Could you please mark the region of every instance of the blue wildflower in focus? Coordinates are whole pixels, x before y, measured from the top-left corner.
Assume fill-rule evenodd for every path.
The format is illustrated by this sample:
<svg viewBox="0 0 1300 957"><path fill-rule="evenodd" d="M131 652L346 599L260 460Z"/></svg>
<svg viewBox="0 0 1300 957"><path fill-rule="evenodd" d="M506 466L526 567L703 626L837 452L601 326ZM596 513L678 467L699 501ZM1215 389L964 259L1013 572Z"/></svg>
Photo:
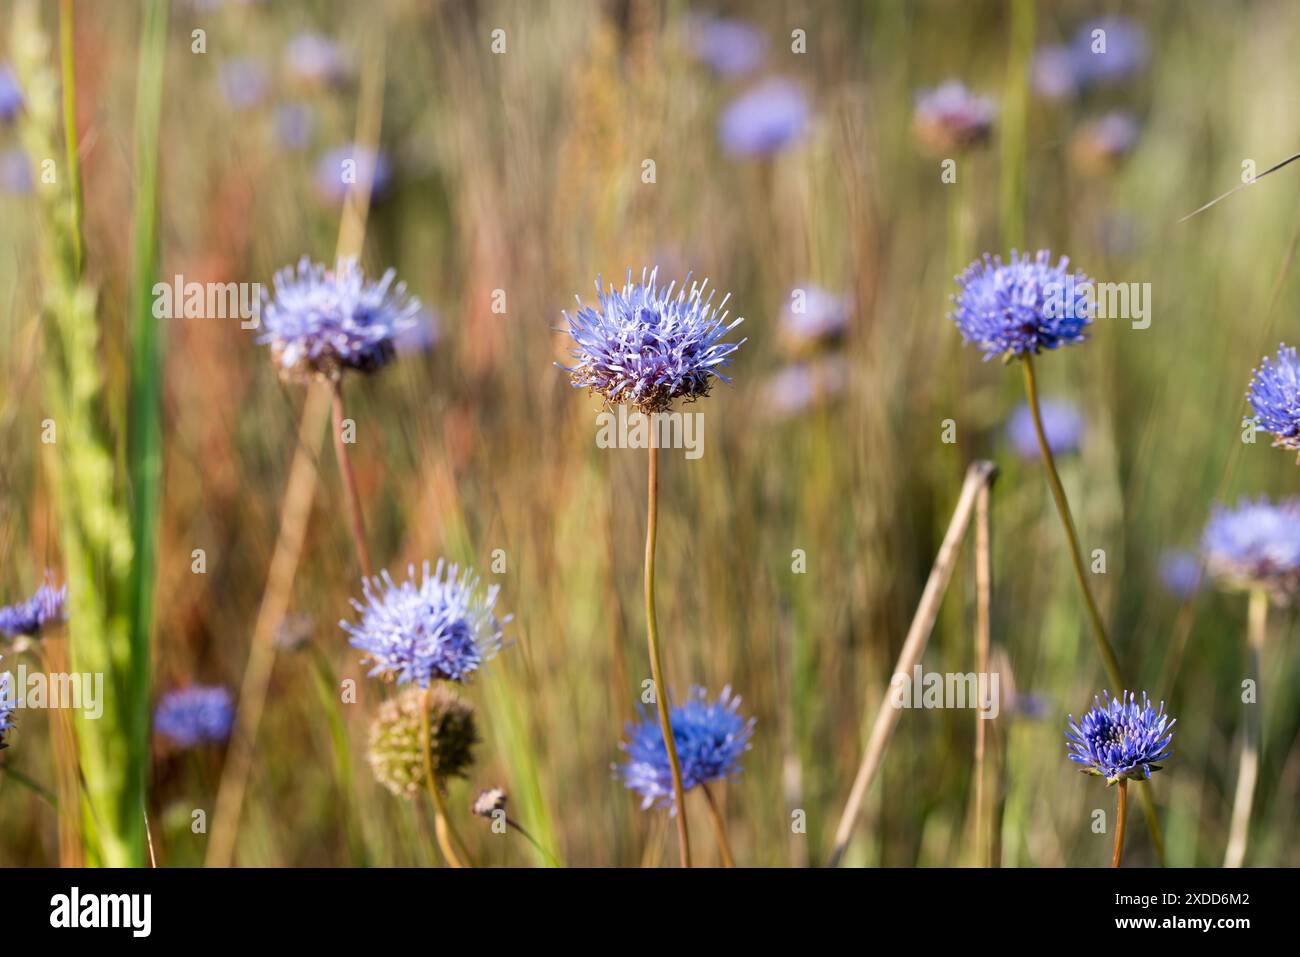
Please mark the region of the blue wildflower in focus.
<svg viewBox="0 0 1300 957"><path fill-rule="evenodd" d="M164 695L156 707L154 718L154 728L156 732L168 738L181 747L188 748L205 743L218 743L228 739L233 726L235 714L231 696L226 688L218 686L200 686L196 685L175 690Z"/></svg>
<svg viewBox="0 0 1300 957"><path fill-rule="evenodd" d="M23 93L16 76L9 64L0 64L0 122L10 122L15 119L21 110L25 102Z"/></svg>
<svg viewBox="0 0 1300 957"><path fill-rule="evenodd" d="M690 18L691 50L695 57L721 76L736 77L750 73L760 65L766 53L767 42L761 31L754 25L744 21L705 15Z"/></svg>
<svg viewBox="0 0 1300 957"><path fill-rule="evenodd" d="M322 156L316 165L314 181L318 194L329 202L340 204L345 200L350 190L355 188L362 197L368 193L372 199L378 199L386 193L392 182L392 168L383 154L357 144L350 144L335 148Z"/></svg>
<svg viewBox="0 0 1300 957"><path fill-rule="evenodd" d="M315 116L310 108L300 103L286 103L277 107L274 117L274 127L277 140L286 149L297 151L305 149L310 144L315 125Z"/></svg>
<svg viewBox="0 0 1300 957"><path fill-rule="evenodd" d="M739 318L727 324L727 295L715 308L713 290L706 290L707 282L658 287L656 270L642 273L641 282L633 282L630 269L623 290L603 289L597 278L598 309L581 305L574 315L564 314L574 344L574 366L564 366L574 387L588 389L612 403L626 403L645 413L663 412L678 398L690 401L708 395L713 378L731 381L720 371L743 342L724 342L722 338L744 320Z"/></svg>
<svg viewBox="0 0 1300 957"><path fill-rule="evenodd" d="M35 637L51 625L64 622L67 596L67 585L55 589L48 574L45 581L29 599L0 609L0 631L11 637Z"/></svg>
<svg viewBox="0 0 1300 957"><path fill-rule="evenodd" d="M1282 344L1274 358L1265 357L1260 367L1254 371L1247 397L1257 417L1258 426L1274 436L1274 446L1300 452L1300 362L1295 348Z"/></svg>
<svg viewBox="0 0 1300 957"><path fill-rule="evenodd" d="M724 688L716 702L709 702L705 688L693 687L685 703L670 708L670 722L679 761L684 791L711 781L727 779L740 773L740 759L749 747L755 719L746 719L739 714L740 697L731 695L730 686ZM615 767L626 787L643 796L642 807L669 807L674 814L672 774L663 735L656 717L647 715L640 722L626 726L628 740L621 746L626 754L625 763Z"/></svg>
<svg viewBox="0 0 1300 957"><path fill-rule="evenodd" d="M974 93L958 82L948 82L935 89L920 92L916 100L913 127L916 137L924 148L938 155L946 155L975 147L986 142L991 132L997 109L992 100Z"/></svg>
<svg viewBox="0 0 1300 957"><path fill-rule="evenodd" d="M1108 17L1084 25L1076 32L1070 47L1081 86L1121 82L1130 78L1142 71L1147 59L1147 40L1144 30L1130 20L1117 17Z"/></svg>
<svg viewBox="0 0 1300 957"><path fill-rule="evenodd" d="M950 316L966 341L981 348L986 360L996 357L1008 359L1055 349L1062 345L1083 341L1092 319L1092 281L1080 272L1070 273L1066 256L1052 266L1048 250L1041 250L1032 258L1012 252L1010 262L985 254L956 279L961 291L952 297L955 308Z"/></svg>
<svg viewBox="0 0 1300 957"><path fill-rule="evenodd" d="M241 111L251 109L262 101L267 91L268 79L265 69L257 61L245 58L226 61L218 66L218 83L222 96L231 108Z"/></svg>
<svg viewBox="0 0 1300 957"><path fill-rule="evenodd" d="M1168 550L1160 556L1158 570L1159 577L1163 585L1173 596L1184 600L1195 594L1199 589L1202 577L1201 559L1194 553L1181 550Z"/></svg>
<svg viewBox="0 0 1300 957"><path fill-rule="evenodd" d="M331 38L323 34L308 31L297 34L290 41L285 50L286 69L290 78L306 86L326 86L338 84L345 79L348 73L347 60L338 44Z"/></svg>
<svg viewBox="0 0 1300 957"><path fill-rule="evenodd" d="M1282 597L1293 594L1300 585L1300 499L1292 498L1275 504L1262 497L1256 500L1242 499L1234 510L1216 505L1202 535L1202 550L1209 572L1230 587L1247 589L1262 588Z"/></svg>
<svg viewBox="0 0 1300 957"><path fill-rule="evenodd" d="M1071 714L1067 736L1067 750L1070 760L1081 765L1084 773L1104 777L1108 785L1121 781L1149 779L1152 772L1162 769L1157 763L1171 755L1170 745L1176 720L1165 715L1162 701L1158 710L1151 705L1144 691L1140 705L1131 691L1113 699L1104 691L1102 697L1094 697L1094 705L1077 723Z"/></svg>
<svg viewBox="0 0 1300 957"><path fill-rule="evenodd" d="M21 196L30 194L34 184L31 166L25 151L20 148L12 148L0 153L0 189L9 194Z"/></svg>
<svg viewBox="0 0 1300 957"><path fill-rule="evenodd" d="M731 155L749 157L770 155L780 151L801 137L807 128L810 112L808 101L799 87L790 80L773 78L761 82L734 100L722 114L719 125L719 136L724 149Z"/></svg>
<svg viewBox="0 0 1300 957"><path fill-rule="evenodd" d="M797 355L838 343L844 336L849 326L852 311L850 299L814 285L805 285L792 290L780 314L779 329L781 340L788 352Z"/></svg>
<svg viewBox="0 0 1300 957"><path fill-rule="evenodd" d="M274 298L264 298L261 314L263 330L257 341L271 344L272 356L284 376L293 380L318 376L335 379L348 369L363 372L375 372L394 358L396 337L414 324L420 308L418 300L406 295L405 283L392 284L396 274L390 268L377 283L367 280L354 259L342 259L332 272L304 257L295 269L286 267L274 276Z"/></svg>
<svg viewBox="0 0 1300 957"><path fill-rule="evenodd" d="M373 666L370 673L401 683L413 682L424 688L435 680L463 682L485 661L493 657L502 646L503 625L511 618L498 619L492 611L500 588L493 585L480 594L478 578L468 569L461 572L456 565L447 566L440 560L431 575L428 562L424 562L422 579L416 580L414 566L408 569L408 579L396 585L386 570L378 578L363 580L365 603L351 601L362 617L358 623L341 622L353 646L363 651Z"/></svg>
<svg viewBox="0 0 1300 957"><path fill-rule="evenodd" d="M1084 418L1076 407L1067 401L1044 399L1039 403L1044 433L1050 450L1054 457L1074 453L1079 448L1084 430ZM1018 457L1029 460L1038 458L1041 452L1031 410L1027 403L1021 403L1007 421L1006 434Z"/></svg>
<svg viewBox="0 0 1300 957"><path fill-rule="evenodd" d="M12 678L10 672L0 673L0 750L6 749L8 732L15 726L12 719L16 704L12 689Z"/></svg>

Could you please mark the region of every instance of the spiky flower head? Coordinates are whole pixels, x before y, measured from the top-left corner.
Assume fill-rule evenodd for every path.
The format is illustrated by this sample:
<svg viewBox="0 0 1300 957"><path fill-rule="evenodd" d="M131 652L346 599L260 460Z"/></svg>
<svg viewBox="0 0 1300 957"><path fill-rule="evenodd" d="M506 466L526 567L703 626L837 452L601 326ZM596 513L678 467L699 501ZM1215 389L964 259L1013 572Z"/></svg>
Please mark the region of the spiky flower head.
<svg viewBox="0 0 1300 957"><path fill-rule="evenodd" d="M0 751L8 746L6 738L14 726L12 718L15 707L15 703L12 691L12 681L11 674L7 671L0 674Z"/></svg>
<svg viewBox="0 0 1300 957"><path fill-rule="evenodd" d="M363 580L364 604L354 599L351 603L361 615L359 623L340 622L351 638L350 643L365 652L373 666L370 673L401 684L412 682L423 688L436 680L463 682L502 647L503 626L510 618L499 619L492 613L500 587L493 585L480 594L478 577L468 568L461 572L456 564L448 567L441 559L431 575L428 561L424 563L422 576L417 582L414 565L408 567L408 578L397 585L385 569L379 577Z"/></svg>
<svg viewBox="0 0 1300 957"><path fill-rule="evenodd" d="M755 719L745 719L739 712L740 698L732 695L728 685L715 702L710 702L703 687L692 688L685 702L670 709L670 723L677 751L684 790L740 774L740 758L749 748ZM622 745L627 760L616 768L626 787L642 795L642 807L668 807L674 814L672 773L664 740L657 718L646 714L642 720L626 727L628 740Z"/></svg>
<svg viewBox="0 0 1300 957"><path fill-rule="evenodd" d="M429 725L428 752L434 774L440 778L463 775L473 762L472 749L478 741L472 706L461 699L445 684L437 684L426 690L412 687L382 703L370 726L368 759L376 779L397 796L412 798L426 785L424 716L427 712Z"/></svg>
<svg viewBox="0 0 1300 957"><path fill-rule="evenodd" d="M691 401L708 395L714 378L730 381L721 371L744 341L727 343L721 340L744 320L740 317L727 324L729 294L715 307L713 290L707 288L707 281L679 285L658 286L657 269L642 273L641 282L634 282L630 269L623 290L603 289L597 278L598 308L580 305L575 314L563 313L576 348L572 352L576 364L564 367L575 387L588 389L612 404L627 403L643 413L665 412L676 399Z"/></svg>
<svg viewBox="0 0 1300 957"><path fill-rule="evenodd" d="M986 360L999 356L1007 360L1083 341L1092 319L1092 280L1080 272L1069 272L1069 258L1063 257L1053 266L1050 252L1042 249L1032 257L1012 251L1009 263L987 253L956 279L961 291L952 297L955 309L949 314L965 340L984 351Z"/></svg>
<svg viewBox="0 0 1300 957"><path fill-rule="evenodd" d="M234 706L229 692L225 687L194 685L169 692L162 697L155 710L154 730L183 748L190 748L205 743L217 743L225 741L230 735L234 721Z"/></svg>
<svg viewBox="0 0 1300 957"><path fill-rule="evenodd" d="M471 810L474 815L489 818L497 811L504 811L508 800L507 792L501 788L492 788L481 791L471 806Z"/></svg>
<svg viewBox="0 0 1300 957"><path fill-rule="evenodd" d="M1254 500L1242 498L1235 509L1216 505L1202 535L1202 549L1209 572L1230 588L1267 590L1280 600L1285 600L1300 591L1300 497L1273 503L1263 496Z"/></svg>
<svg viewBox="0 0 1300 957"><path fill-rule="evenodd" d="M1162 769L1157 763L1171 755L1170 745L1176 720L1167 717L1162 701L1158 710L1152 706L1144 691L1139 705L1132 691L1113 699L1104 691L1101 697L1094 697L1094 704L1077 723L1071 714L1067 734L1067 750L1070 760L1082 766L1083 773L1104 777L1108 785L1124 780L1150 779L1151 772Z"/></svg>
<svg viewBox="0 0 1300 957"><path fill-rule="evenodd" d="M335 380L349 369L367 373L380 369L395 357L395 338L415 324L420 307L419 301L407 295L405 283L393 284L395 270L389 269L377 283L369 281L353 258L340 259L334 271L303 257L295 268L285 268L274 275L275 297L264 297L261 316L265 328L257 341L271 344L272 356L285 379L305 380L317 376Z"/></svg>
<svg viewBox="0 0 1300 957"><path fill-rule="evenodd" d="M37 637L49 626L64 621L67 596L67 586L54 587L48 571L45 581L30 598L0 609L0 631L12 638L21 637Z"/></svg>
<svg viewBox="0 0 1300 957"><path fill-rule="evenodd" d="M1273 446L1296 451L1300 457L1300 362L1295 348L1282 344L1274 358L1264 357L1260 367L1254 370L1247 398L1256 415L1259 427L1274 436Z"/></svg>
<svg viewBox="0 0 1300 957"><path fill-rule="evenodd" d="M760 82L736 98L724 111L719 122L719 135L723 148L728 154L738 157L761 157L776 154L802 137L808 126L810 110L806 96L798 85L786 78L774 77Z"/></svg>
<svg viewBox="0 0 1300 957"><path fill-rule="evenodd" d="M917 140L925 150L940 155L949 155L979 146L987 142L997 113L996 106L991 99L974 93L959 82L952 81L933 89L921 91L916 98L913 128Z"/></svg>
<svg viewBox="0 0 1300 957"><path fill-rule="evenodd" d="M1075 405L1064 400L1044 399L1040 402L1040 411L1044 433L1053 456L1066 455L1078 451L1084 430L1083 416ZM1031 409L1027 403L1021 403L1008 419L1006 433L1017 455L1022 459L1031 460L1039 457L1040 449Z"/></svg>

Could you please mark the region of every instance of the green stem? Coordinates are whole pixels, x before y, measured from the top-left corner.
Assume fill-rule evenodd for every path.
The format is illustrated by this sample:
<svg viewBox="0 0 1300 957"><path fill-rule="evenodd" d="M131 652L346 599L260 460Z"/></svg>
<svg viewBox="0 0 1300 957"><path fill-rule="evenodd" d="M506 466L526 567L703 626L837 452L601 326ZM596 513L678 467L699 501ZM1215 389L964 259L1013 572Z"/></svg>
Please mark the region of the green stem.
<svg viewBox="0 0 1300 957"><path fill-rule="evenodd" d="M659 722L668 755L673 785L676 824L682 867L691 868L689 836L680 766L674 737L671 727L668 697L663 680L654 597L655 569L655 550L657 538L658 486L657 448L651 443L648 452L648 474L647 529L645 559L645 598L647 625L647 640Z"/></svg>
<svg viewBox="0 0 1300 957"><path fill-rule="evenodd" d="M508 826L516 831L526 839L538 853L547 859L553 867L560 867L561 865L559 860L556 856L537 841L526 828L511 818L507 817L505 821Z"/></svg>
<svg viewBox="0 0 1300 957"><path fill-rule="evenodd" d="M332 409L333 419L334 447L346 498L351 532L363 575L368 579L374 575L367 544L362 507L350 458L343 436L343 425L345 417L341 378L335 378L332 385L333 393Z"/></svg>
<svg viewBox="0 0 1300 957"><path fill-rule="evenodd" d="M435 835L441 850L449 866L453 868L464 868L468 857L463 844L450 822L444 800L433 768L430 721L429 720L431 688L424 691L420 705L423 743L423 755L427 789L435 810Z"/></svg>
<svg viewBox="0 0 1300 957"><path fill-rule="evenodd" d="M1121 779L1118 784L1117 819L1112 864L1112 868L1119 868L1121 864L1125 833L1127 798L1127 780Z"/></svg>
<svg viewBox="0 0 1300 957"><path fill-rule="evenodd" d="M84 268L83 208L82 187L79 165L79 137L77 127L76 88L74 59L73 0L61 0L60 15L60 47L62 90L62 102L67 170L70 186L71 241L73 245L74 273L78 279L82 276Z"/></svg>

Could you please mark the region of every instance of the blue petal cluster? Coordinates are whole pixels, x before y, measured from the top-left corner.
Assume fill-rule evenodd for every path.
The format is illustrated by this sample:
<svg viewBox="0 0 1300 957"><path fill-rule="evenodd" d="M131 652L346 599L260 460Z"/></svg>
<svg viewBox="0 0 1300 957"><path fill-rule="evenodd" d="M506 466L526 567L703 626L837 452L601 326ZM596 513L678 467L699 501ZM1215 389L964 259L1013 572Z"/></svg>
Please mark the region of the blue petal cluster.
<svg viewBox="0 0 1300 957"><path fill-rule="evenodd" d="M478 578L468 569L461 572L456 565L447 566L440 560L431 575L428 561L424 563L422 576L417 582L414 567L408 568L408 579L396 585L386 570L381 576L362 582L366 604L353 600L352 604L361 615L359 623L340 622L344 630L351 636L350 644L366 653L373 666L369 674L426 687L434 680L463 682L502 647L503 626L510 618L498 619L492 611L500 588L492 585L480 596Z"/></svg>
<svg viewBox="0 0 1300 957"><path fill-rule="evenodd" d="M66 585L55 589L48 575L46 580L29 599L0 609L0 631L11 637L36 637L48 626L64 621L67 592Z"/></svg>
<svg viewBox="0 0 1300 957"><path fill-rule="evenodd" d="M1260 367L1254 371L1247 398L1257 417L1259 427L1275 436L1274 446L1290 449L1300 453L1300 362L1295 348L1282 344L1274 358L1265 357Z"/></svg>
<svg viewBox="0 0 1300 957"><path fill-rule="evenodd" d="M961 290L951 298L955 307L950 316L966 341L981 348L986 360L994 357L1013 358L1083 341L1092 319L1092 280L1080 272L1070 273L1066 256L1053 265L1048 250L1041 250L1031 258L1012 251L1010 263L986 254L956 279Z"/></svg>
<svg viewBox="0 0 1300 957"><path fill-rule="evenodd" d="M1076 452L1080 445L1084 430L1084 419L1077 407L1065 400L1044 399L1039 403L1044 433L1053 456L1067 455ZM1022 459L1036 459L1041 455L1031 409L1027 403L1021 403L1007 421L1006 434L1016 453Z"/></svg>
<svg viewBox="0 0 1300 957"><path fill-rule="evenodd" d="M1242 498L1235 509L1216 505L1202 535L1202 549L1209 571L1229 586L1244 588L1265 588L1279 595L1290 594L1300 585L1300 499L1294 498L1275 503L1262 496L1255 500Z"/></svg>
<svg viewBox="0 0 1300 957"><path fill-rule="evenodd" d="M582 306L572 315L565 313L569 333L577 347L572 352L576 364L564 367L575 387L588 389L611 403L626 403L645 413L664 412L676 399L692 400L708 395L714 377L729 381L720 370L743 342L724 342L722 338L744 320L739 318L726 325L728 295L714 308L712 289L706 292L707 282L658 287L657 269L648 273L643 270L641 282L633 282L630 270L623 290L603 289L597 279L598 308Z"/></svg>
<svg viewBox="0 0 1300 957"><path fill-rule="evenodd" d="M1133 77L1144 68L1148 58L1148 45L1145 31L1132 21L1116 17L1110 17L1083 25L1074 35L1068 44L1043 47L1036 53L1032 67L1033 86L1038 94L1050 99L1061 99L1076 95L1091 87L1117 83Z"/></svg>
<svg viewBox="0 0 1300 957"><path fill-rule="evenodd" d="M231 732L234 720L234 707L229 691L224 687L195 685L170 692L163 696L156 708L154 718L154 730L186 749L205 743L218 743L226 740Z"/></svg>
<svg viewBox="0 0 1300 957"><path fill-rule="evenodd" d="M789 79L771 78L761 82L736 98L722 114L719 124L719 137L725 151L734 156L751 157L772 155L782 150L800 138L808 126L810 107L802 90Z"/></svg>
<svg viewBox="0 0 1300 957"><path fill-rule="evenodd" d="M670 724L677 750L684 790L715 780L725 779L740 774L740 758L749 748L755 721L739 714L740 697L732 695L728 685L715 702L709 702L705 688L693 687L685 703L670 708ZM644 809L654 805L673 809L673 790L671 770L663 736L657 718L650 715L627 727L628 740L622 746L626 754L626 763L616 767L626 787L642 796Z"/></svg>
<svg viewBox="0 0 1300 957"><path fill-rule="evenodd" d="M1071 714L1066 738L1069 760L1084 766L1081 770L1085 773L1104 777L1109 784L1132 779L1150 779L1151 772L1162 769L1155 763L1171 756L1170 745L1176 721L1165 715L1162 701L1158 711L1151 705L1144 691L1140 705L1131 691L1113 699L1104 691L1101 698L1094 697L1094 705L1077 723Z"/></svg>
<svg viewBox="0 0 1300 957"><path fill-rule="evenodd" d="M393 359L397 335L414 326L420 309L419 300L407 296L405 283L392 284L396 274L390 268L377 283L367 280L354 259L341 259L333 272L303 256L296 269L286 268L274 275L274 298L264 297L262 312L263 331L258 341L271 344L273 359L288 378L337 377L349 369L364 372L377 371Z"/></svg>

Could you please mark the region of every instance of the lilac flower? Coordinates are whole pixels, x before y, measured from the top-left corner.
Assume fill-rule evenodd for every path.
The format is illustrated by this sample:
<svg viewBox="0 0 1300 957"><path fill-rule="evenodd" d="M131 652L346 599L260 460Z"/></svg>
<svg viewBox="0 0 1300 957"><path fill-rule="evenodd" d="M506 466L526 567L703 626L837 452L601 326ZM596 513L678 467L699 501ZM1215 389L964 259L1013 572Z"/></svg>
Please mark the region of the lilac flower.
<svg viewBox="0 0 1300 957"><path fill-rule="evenodd" d="M321 157L317 164L315 172L316 191L326 200L340 205L345 200L350 190L355 188L361 196L369 192L372 199L380 198L388 191L392 180L392 171L388 161L383 154L357 144L350 144L335 148Z"/></svg>
<svg viewBox="0 0 1300 957"><path fill-rule="evenodd" d="M421 304L406 294L405 283L392 284L396 274L390 268L376 284L367 280L354 259L342 259L333 273L303 257L295 270L287 267L274 276L275 297L264 301L262 311L264 329L257 341L271 344L273 359L287 378L298 379L319 376L333 379L349 369L362 372L374 372L393 360L396 336L413 326Z"/></svg>
<svg viewBox="0 0 1300 957"><path fill-rule="evenodd" d="M23 93L16 76L9 64L0 63L0 122L10 122L15 119L23 107L25 100Z"/></svg>
<svg viewBox="0 0 1300 957"><path fill-rule="evenodd" d="M835 294L817 286L807 285L792 290L780 315L780 331L782 339L789 352L799 354L835 343L842 339L849 326L851 307L848 297Z"/></svg>
<svg viewBox="0 0 1300 957"><path fill-rule="evenodd" d="M347 60L338 44L331 38L323 34L307 31L295 35L287 46L285 53L286 68L290 77L304 84L321 86L337 84L347 77L348 69Z"/></svg>
<svg viewBox="0 0 1300 957"><path fill-rule="evenodd" d="M1077 451L1080 445L1084 429L1084 420L1077 407L1068 402L1044 398L1040 403L1040 412L1044 431L1048 446L1054 457L1070 454ZM1027 403L1021 403L1008 419L1006 433L1018 457L1028 460L1037 459L1041 452L1031 410Z"/></svg>
<svg viewBox="0 0 1300 957"><path fill-rule="evenodd" d="M1247 398L1256 414L1259 427L1275 436L1273 446L1300 452L1300 362L1295 348L1281 344L1275 358L1264 357L1261 367L1254 370Z"/></svg>
<svg viewBox="0 0 1300 957"><path fill-rule="evenodd" d="M767 49L767 41L760 30L749 22L706 15L690 18L691 50L695 57L721 76L735 77L750 73L761 64Z"/></svg>
<svg viewBox="0 0 1300 957"><path fill-rule="evenodd" d="M1104 702L1095 696L1094 705L1077 723L1070 714L1067 749L1069 760L1084 766L1083 773L1104 777L1108 785L1124 780L1150 779L1151 772L1162 768L1156 763L1172 755L1170 745L1176 720L1165 715L1163 701L1158 710L1152 707L1144 691L1140 706L1131 691L1112 699L1103 691Z"/></svg>
<svg viewBox="0 0 1300 957"><path fill-rule="evenodd" d="M1121 111L1113 111L1080 126L1071 140L1071 154L1077 165L1086 172L1097 174L1113 172L1136 146L1140 132L1138 121L1132 114Z"/></svg>
<svg viewBox="0 0 1300 957"><path fill-rule="evenodd" d="M413 682L424 688L435 680L463 682L485 661L493 657L502 646L503 627L511 618L499 619L492 612L500 588L492 585L480 596L478 578L468 568L461 573L456 565L447 566L440 560L431 576L428 561L423 565L423 576L417 583L413 566L408 569L408 580L396 585L386 570L380 577L363 580L364 604L353 599L352 604L362 617L358 623L341 622L341 626L351 637L350 644L364 651L373 665L370 674L395 679L398 684Z"/></svg>
<svg viewBox="0 0 1300 957"><path fill-rule="evenodd" d="M1291 498L1275 504L1262 497L1256 500L1242 499L1235 510L1216 505L1203 533L1202 549L1209 572L1230 587L1246 589L1265 588L1281 600L1300 589L1300 498Z"/></svg>
<svg viewBox="0 0 1300 957"><path fill-rule="evenodd" d="M0 631L11 637L36 637L48 627L64 621L67 596L67 585L57 588L52 585L48 572L45 581L29 599L0 609Z"/></svg>
<svg viewBox="0 0 1300 957"><path fill-rule="evenodd" d="M1084 25L1076 33L1071 44L1071 50L1081 83L1090 85L1119 82L1130 78L1142 70L1147 60L1147 40L1144 30L1130 20L1117 17L1108 17Z"/></svg>
<svg viewBox="0 0 1300 957"><path fill-rule="evenodd" d="M11 148L0 153L0 190L13 195L27 195L31 193L34 184L31 166L25 151L20 148Z"/></svg>
<svg viewBox="0 0 1300 957"><path fill-rule="evenodd" d="M730 686L724 688L716 702L709 702L705 688L693 687L686 702L670 708L670 723L680 765L683 791L717 780L724 780L740 773L740 759L749 748L755 721L739 715L740 697L731 695ZM640 722L626 726L628 740L622 747L626 754L625 764L615 767L626 787L642 795L642 807L669 807L674 814L672 774L663 735L656 717L646 716Z"/></svg>
<svg viewBox="0 0 1300 957"><path fill-rule="evenodd" d="M1165 588L1173 595L1182 600L1189 598L1199 590L1202 578L1202 566L1200 558L1193 552L1178 550L1170 550L1163 553L1160 557L1158 570L1160 579Z"/></svg>
<svg viewBox="0 0 1300 957"><path fill-rule="evenodd" d="M925 149L944 156L980 145L988 139L997 111L992 100L974 93L958 82L949 82L935 89L923 91L917 96L913 127L917 138Z"/></svg>
<svg viewBox="0 0 1300 957"><path fill-rule="evenodd" d="M950 315L966 341L983 350L986 360L994 357L1013 358L1083 341L1092 318L1091 280L1082 273L1068 271L1069 260L1063 256L1055 266L1051 264L1049 251L1041 250L1032 258L1012 252L1010 262L986 255L972 264L957 280L961 292L951 298L956 308Z"/></svg>
<svg viewBox="0 0 1300 957"><path fill-rule="evenodd" d="M207 742L218 743L226 740L230 735L234 721L234 708L230 694L225 687L195 685L170 692L162 697L155 710L153 729L183 748L190 748Z"/></svg>
<svg viewBox="0 0 1300 957"><path fill-rule="evenodd" d="M580 305L575 315L564 314L575 348L572 353L576 362L566 370L574 387L585 388L613 403L627 403L646 413L665 411L679 398L689 401L708 395L713 378L731 381L720 371L743 342L725 342L721 339L744 320L726 323L728 295L715 308L707 282L658 287L656 270L642 273L641 283L633 282L630 269L623 290L603 289L597 279L598 309Z"/></svg>
<svg viewBox="0 0 1300 957"><path fill-rule="evenodd" d="M1042 47L1036 52L1031 67L1031 83L1037 95L1050 100L1062 100L1077 94L1081 80L1075 55L1068 46L1060 45Z"/></svg>
<svg viewBox="0 0 1300 957"><path fill-rule="evenodd" d="M218 68L218 84L223 97L229 106L238 111L248 110L260 104L264 97L268 86L268 78L264 67L256 61L248 58L225 61Z"/></svg>
<svg viewBox="0 0 1300 957"><path fill-rule="evenodd" d="M788 79L770 78L752 87L732 102L723 113L719 125L719 136L725 151L734 156L751 157L775 154L799 139L807 128L810 111L806 97L798 86Z"/></svg>

